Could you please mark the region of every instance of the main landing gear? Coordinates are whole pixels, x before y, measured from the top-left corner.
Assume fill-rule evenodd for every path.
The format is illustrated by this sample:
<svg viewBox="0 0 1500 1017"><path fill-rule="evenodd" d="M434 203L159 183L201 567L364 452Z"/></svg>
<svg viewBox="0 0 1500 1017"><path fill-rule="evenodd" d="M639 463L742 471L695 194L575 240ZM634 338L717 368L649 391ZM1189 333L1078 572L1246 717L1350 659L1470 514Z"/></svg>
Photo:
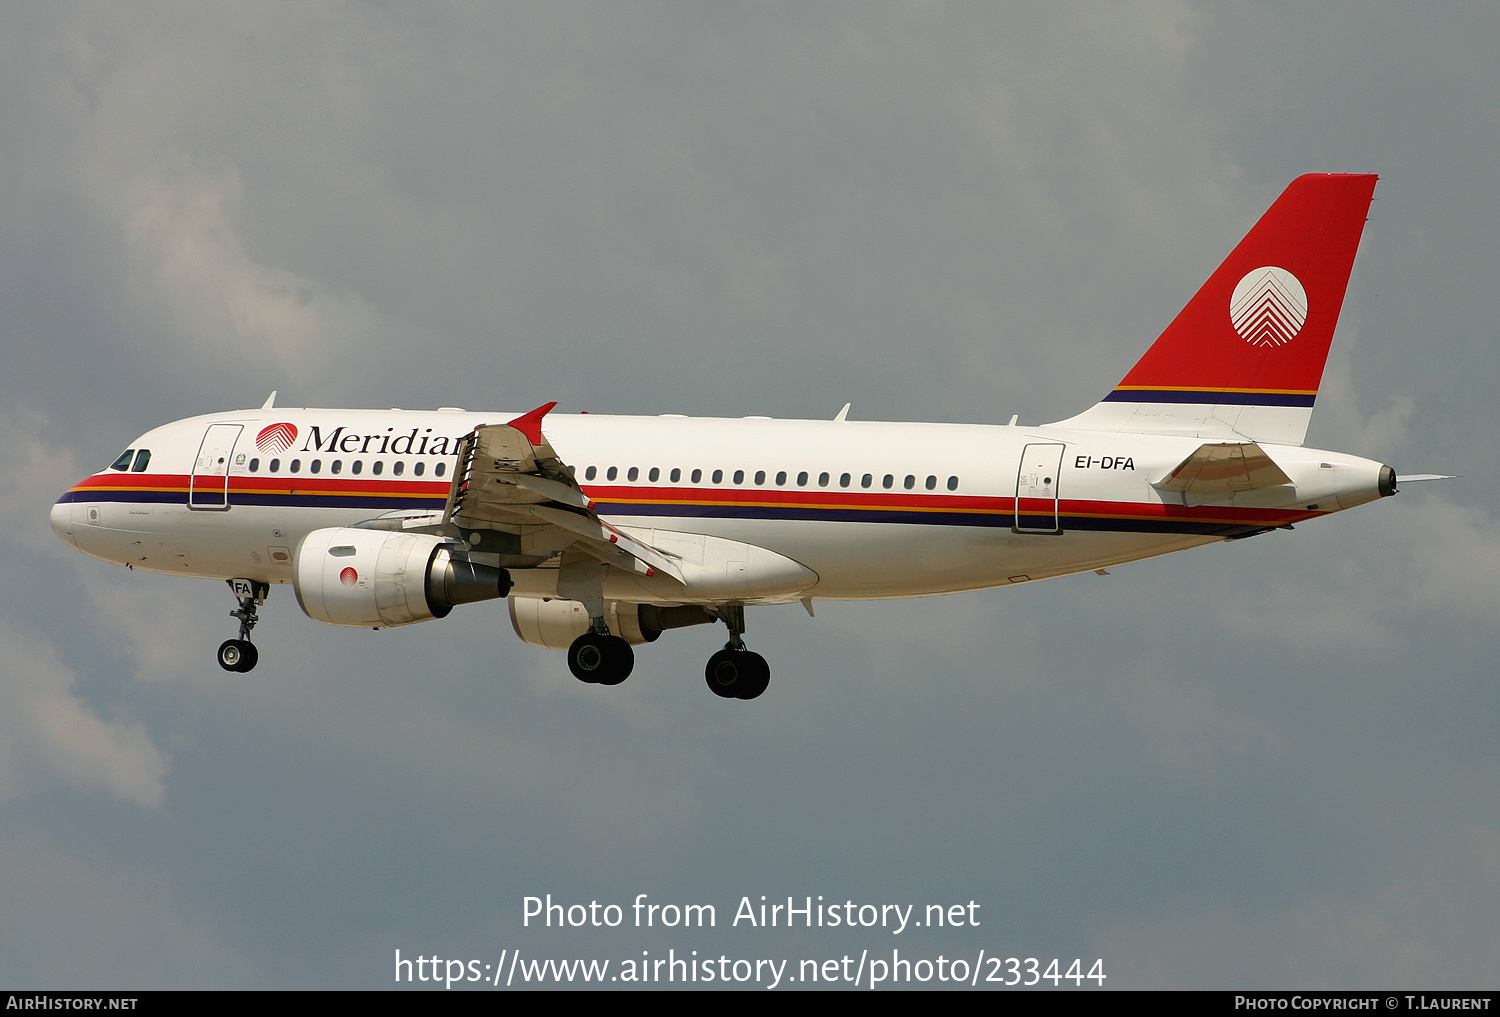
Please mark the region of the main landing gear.
<svg viewBox="0 0 1500 1017"><path fill-rule="evenodd" d="M746 648L741 637L745 627L743 606L731 606L717 609L715 613L725 622L730 634L729 642L709 659L705 671L706 682L710 690L719 697L748 700L756 698L767 689L770 677L769 665L762 656Z"/></svg>
<svg viewBox="0 0 1500 1017"><path fill-rule="evenodd" d="M218 651L218 661L221 667L228 671L244 673L253 669L258 661L258 651L250 640L250 633L257 623L257 609L259 604L263 604L269 591L269 584L246 579L233 579L227 581L239 602L239 608L229 614L240 620L240 638L228 640L221 644Z"/></svg>
<svg viewBox="0 0 1500 1017"><path fill-rule="evenodd" d="M585 683L613 686L624 682L633 669L634 652L624 638L610 634L602 618L595 620L591 629L573 641L568 650L568 666L574 677Z"/></svg>

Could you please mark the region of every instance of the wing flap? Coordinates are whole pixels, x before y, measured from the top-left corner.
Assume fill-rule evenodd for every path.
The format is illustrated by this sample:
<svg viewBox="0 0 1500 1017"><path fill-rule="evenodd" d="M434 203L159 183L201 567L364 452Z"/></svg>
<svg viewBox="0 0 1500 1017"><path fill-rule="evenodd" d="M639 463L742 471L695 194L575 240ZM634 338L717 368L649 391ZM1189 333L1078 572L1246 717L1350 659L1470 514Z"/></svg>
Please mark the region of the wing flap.
<svg viewBox="0 0 1500 1017"><path fill-rule="evenodd" d="M481 424L460 441L459 464L452 482L443 520L469 531L499 530L531 537L530 543L571 546L609 564L646 577L661 572L683 582L682 572L669 556L605 523L541 431L542 419L556 403L548 403L506 424Z"/></svg>

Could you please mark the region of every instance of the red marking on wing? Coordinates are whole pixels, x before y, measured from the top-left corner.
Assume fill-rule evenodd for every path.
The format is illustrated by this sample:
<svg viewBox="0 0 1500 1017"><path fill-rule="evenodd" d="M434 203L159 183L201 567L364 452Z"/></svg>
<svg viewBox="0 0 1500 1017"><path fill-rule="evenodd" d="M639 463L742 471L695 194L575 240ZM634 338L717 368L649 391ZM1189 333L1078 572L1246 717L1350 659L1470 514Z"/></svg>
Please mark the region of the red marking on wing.
<svg viewBox="0 0 1500 1017"><path fill-rule="evenodd" d="M520 431L534 446L542 444L543 440L541 429L542 418L558 404L554 401L545 404L509 422L509 426L513 427Z"/></svg>

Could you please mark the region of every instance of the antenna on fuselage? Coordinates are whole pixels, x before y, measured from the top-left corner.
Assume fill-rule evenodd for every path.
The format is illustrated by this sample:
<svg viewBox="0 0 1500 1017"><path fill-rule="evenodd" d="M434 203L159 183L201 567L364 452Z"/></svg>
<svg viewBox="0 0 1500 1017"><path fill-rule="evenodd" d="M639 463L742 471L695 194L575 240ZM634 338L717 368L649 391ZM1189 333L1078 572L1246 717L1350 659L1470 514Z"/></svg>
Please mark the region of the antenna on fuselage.
<svg viewBox="0 0 1500 1017"><path fill-rule="evenodd" d="M836 422L841 422L845 421L852 404L847 401L833 419Z"/></svg>
<svg viewBox="0 0 1500 1017"><path fill-rule="evenodd" d="M277 391L273 390L261 408L264 409L269 409L274 408L274 403L277 395Z"/></svg>

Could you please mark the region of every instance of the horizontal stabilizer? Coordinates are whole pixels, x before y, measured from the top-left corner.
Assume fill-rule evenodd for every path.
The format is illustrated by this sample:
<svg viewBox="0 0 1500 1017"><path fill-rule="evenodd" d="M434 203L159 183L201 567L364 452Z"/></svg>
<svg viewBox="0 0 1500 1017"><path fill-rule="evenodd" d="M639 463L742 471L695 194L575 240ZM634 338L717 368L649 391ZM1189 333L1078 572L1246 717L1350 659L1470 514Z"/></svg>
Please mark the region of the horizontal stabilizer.
<svg viewBox="0 0 1500 1017"><path fill-rule="evenodd" d="M1201 496L1216 496L1254 489L1290 484L1291 480L1259 445L1253 442L1202 445L1163 478L1151 485L1157 489Z"/></svg>

